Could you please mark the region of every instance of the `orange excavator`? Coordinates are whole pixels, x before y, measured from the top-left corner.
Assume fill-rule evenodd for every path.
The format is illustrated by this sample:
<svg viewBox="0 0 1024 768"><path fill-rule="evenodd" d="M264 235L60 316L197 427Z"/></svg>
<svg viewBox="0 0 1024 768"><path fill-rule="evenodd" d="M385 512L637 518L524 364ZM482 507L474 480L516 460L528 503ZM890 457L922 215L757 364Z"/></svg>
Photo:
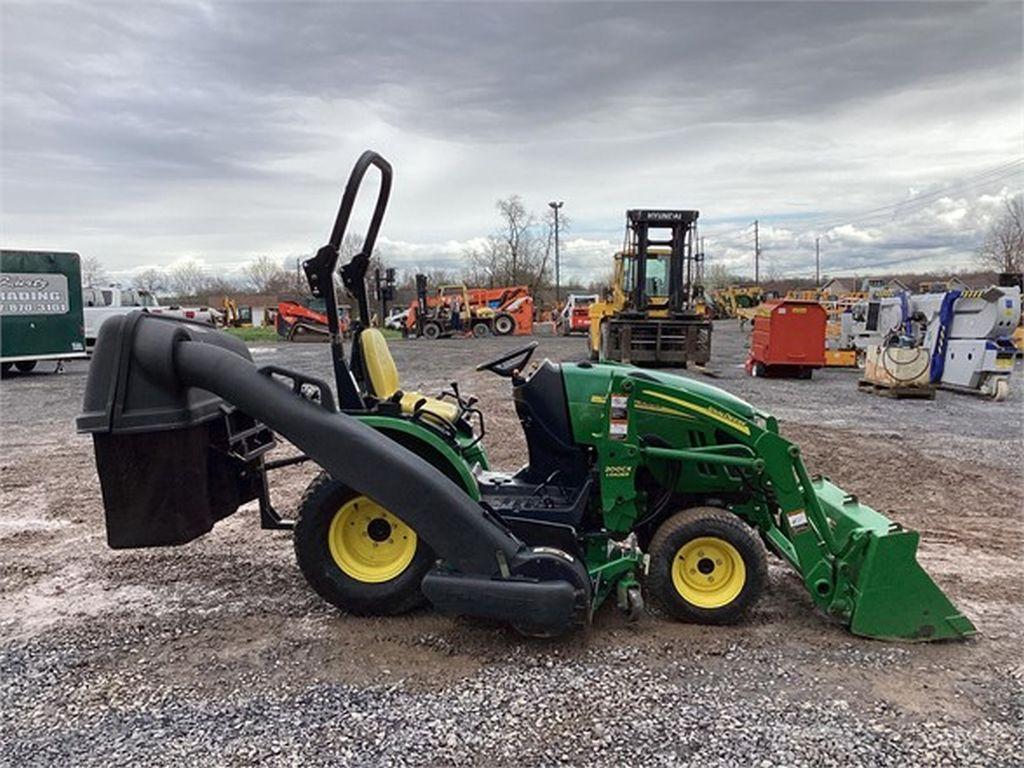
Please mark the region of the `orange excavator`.
<svg viewBox="0 0 1024 768"><path fill-rule="evenodd" d="M297 301L287 300L278 302L276 318L276 329L279 336L291 342L325 342L329 340L328 319L322 307L317 307L314 300L308 303L313 306ZM339 321L343 335L348 335L350 319L347 306L340 306L339 311Z"/></svg>

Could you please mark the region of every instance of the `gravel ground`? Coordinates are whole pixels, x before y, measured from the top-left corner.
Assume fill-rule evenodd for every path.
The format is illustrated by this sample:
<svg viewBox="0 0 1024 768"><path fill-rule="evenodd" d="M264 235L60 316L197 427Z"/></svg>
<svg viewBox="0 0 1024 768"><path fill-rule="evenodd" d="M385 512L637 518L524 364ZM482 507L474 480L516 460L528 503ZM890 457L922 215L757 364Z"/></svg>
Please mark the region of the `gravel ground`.
<svg viewBox="0 0 1024 768"><path fill-rule="evenodd" d="M64 375L11 376L0 387L3 452L0 467L0 765L551 765L1019 765L1024 741L1024 687L1019 634L1024 618L1021 520L1022 400L1020 370L1011 400L1001 404L943 392L934 402L894 401L856 392L854 371L820 371L811 382L750 379L741 370L745 337L730 323L717 324L713 365L719 384L776 415L816 470L922 533L921 561L984 633L971 642L908 646L858 639L814 612L800 584L777 562L770 569L770 590L743 625L723 629L676 624L652 614L631 625L611 609L601 611L590 630L556 641L524 640L499 625L446 619L426 611L395 619L369 620L341 615L315 598L295 568L288 534L261 532L252 506L222 523L208 536L184 548L113 552L105 547L100 497L88 440L73 434L87 367L75 362ZM491 456L498 466L515 467L525 456L504 380L472 371L472 365L522 341L399 341L391 344L406 386L434 390L455 377L487 407ZM319 345L271 345L254 349L257 359L328 375L327 349ZM310 476L305 469L290 469L274 482L278 505L287 511ZM540 354L556 359L581 358L582 339L542 339Z"/></svg>

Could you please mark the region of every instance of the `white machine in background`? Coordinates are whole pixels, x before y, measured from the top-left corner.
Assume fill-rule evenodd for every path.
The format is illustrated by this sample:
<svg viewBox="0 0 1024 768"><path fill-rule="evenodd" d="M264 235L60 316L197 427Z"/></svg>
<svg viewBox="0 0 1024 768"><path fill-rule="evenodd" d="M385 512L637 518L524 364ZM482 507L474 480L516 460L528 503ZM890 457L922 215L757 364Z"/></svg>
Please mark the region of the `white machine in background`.
<svg viewBox="0 0 1024 768"><path fill-rule="evenodd" d="M105 287L95 287L89 286L83 288L83 300L84 330L87 350L91 353L97 339L100 327L110 317L122 315L138 310L154 314L161 314L193 320L216 326L222 318L220 311L207 307L162 306L153 292L142 289L124 289L113 285Z"/></svg>
<svg viewBox="0 0 1024 768"><path fill-rule="evenodd" d="M842 318L841 343L862 350L869 346L889 343L926 348L931 356L931 382L947 388L980 394L1002 401L1009 392L1009 381L1013 370L1015 351L1012 336L1021 319L1021 292L1017 286L911 295L907 293L862 301Z"/></svg>

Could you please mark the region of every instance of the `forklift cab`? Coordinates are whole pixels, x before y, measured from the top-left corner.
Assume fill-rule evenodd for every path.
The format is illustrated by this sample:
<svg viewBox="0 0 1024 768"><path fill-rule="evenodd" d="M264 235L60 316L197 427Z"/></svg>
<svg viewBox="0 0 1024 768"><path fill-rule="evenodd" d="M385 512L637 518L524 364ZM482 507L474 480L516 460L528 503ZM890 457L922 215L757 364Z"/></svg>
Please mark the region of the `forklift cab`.
<svg viewBox="0 0 1024 768"><path fill-rule="evenodd" d="M688 311L691 299L699 292L694 265L693 241L698 212L694 210L657 210L636 209L627 211L628 233L628 245L624 252L626 272L624 289L629 311L643 313L651 310L668 310L674 314Z"/></svg>
<svg viewBox="0 0 1024 768"><path fill-rule="evenodd" d="M642 294L648 306L654 308L664 307L669 301L670 295L670 277L672 273L672 252L664 248L652 248L647 251L645 268L643 272L643 278L644 284ZM639 272L637 255L633 253L628 253L624 255L625 269L624 289L627 295L636 295L636 282Z"/></svg>

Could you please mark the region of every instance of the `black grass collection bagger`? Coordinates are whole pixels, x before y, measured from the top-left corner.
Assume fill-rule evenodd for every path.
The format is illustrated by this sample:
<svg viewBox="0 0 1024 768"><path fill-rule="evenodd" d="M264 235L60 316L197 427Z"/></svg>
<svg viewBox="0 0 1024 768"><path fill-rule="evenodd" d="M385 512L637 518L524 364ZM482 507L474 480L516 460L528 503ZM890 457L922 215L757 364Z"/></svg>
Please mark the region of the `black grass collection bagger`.
<svg viewBox="0 0 1024 768"><path fill-rule="evenodd" d="M77 427L93 436L111 547L177 546L196 539L248 501L258 500L263 528L293 528L298 565L310 584L324 599L353 614L395 615L427 603L445 613L502 620L529 634L555 635L586 623L608 597L633 618L641 615L645 593L677 620L715 624L737 622L757 600L767 580L767 551L787 562L803 582L814 604L862 635L905 641L966 637L976 631L916 562L918 534L900 527L824 478L811 478L797 448L780 436L775 419L717 388L682 377L611 363L530 363L536 341L477 367L510 380L513 400L525 435L530 462L512 474L491 469L484 446L485 416L454 384L437 397L403 390L383 334L371 326L364 278L390 193L392 169L380 156L368 151L358 161L346 187L329 242L304 266L313 296L326 302L335 385L285 368L255 365L244 343L208 326L138 313L109 320L100 331ZM362 248L341 270L341 280L359 308L347 358L338 324L334 277L342 241L361 182L371 166L380 171L381 186ZM294 520L282 518L271 502L268 479L276 468L311 461L322 469L306 489ZM279 435L294 443L302 455L274 461L267 456Z"/></svg>

